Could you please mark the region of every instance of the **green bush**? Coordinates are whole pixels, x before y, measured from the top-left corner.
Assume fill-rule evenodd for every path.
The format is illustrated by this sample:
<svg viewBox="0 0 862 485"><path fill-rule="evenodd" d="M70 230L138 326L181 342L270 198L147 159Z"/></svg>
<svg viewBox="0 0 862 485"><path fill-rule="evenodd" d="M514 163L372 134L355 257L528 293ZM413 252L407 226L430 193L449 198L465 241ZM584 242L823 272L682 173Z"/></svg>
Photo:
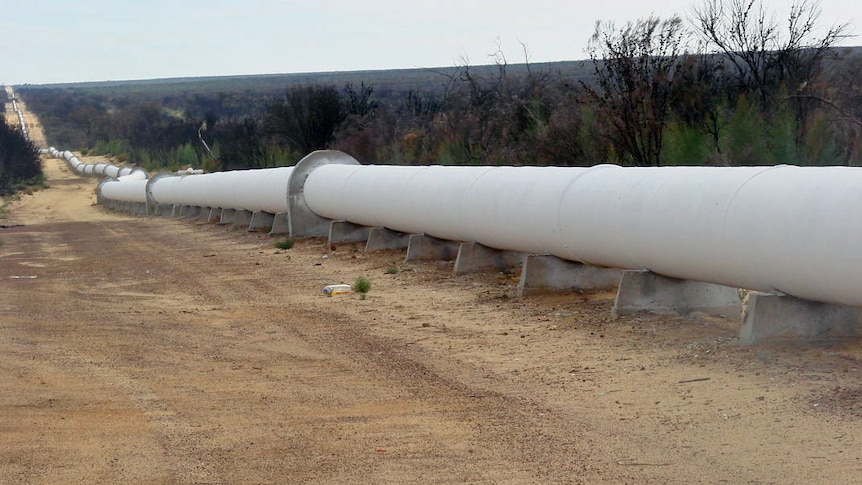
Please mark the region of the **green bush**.
<svg viewBox="0 0 862 485"><path fill-rule="evenodd" d="M355 281L353 285L353 291L360 294L360 298L364 299L366 294L371 289L371 284L369 280L364 277L359 276Z"/></svg>
<svg viewBox="0 0 862 485"><path fill-rule="evenodd" d="M192 144L188 142L174 150L173 164L179 167L200 167L200 159Z"/></svg>
<svg viewBox="0 0 862 485"><path fill-rule="evenodd" d="M712 152L712 141L710 136L693 127L678 123L670 123L663 136L662 151L662 161L663 165L677 166L682 165L707 165Z"/></svg>
<svg viewBox="0 0 862 485"><path fill-rule="evenodd" d="M290 249L294 246L295 242L291 239L286 239L288 240L279 241L275 243L275 246L279 249L285 250Z"/></svg>

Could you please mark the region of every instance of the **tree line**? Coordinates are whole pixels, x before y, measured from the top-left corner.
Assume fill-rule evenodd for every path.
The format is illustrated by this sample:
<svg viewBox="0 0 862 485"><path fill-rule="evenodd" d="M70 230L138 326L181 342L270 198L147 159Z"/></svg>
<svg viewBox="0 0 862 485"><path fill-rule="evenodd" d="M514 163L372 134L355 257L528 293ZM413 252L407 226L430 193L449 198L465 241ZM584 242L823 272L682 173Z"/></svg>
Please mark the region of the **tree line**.
<svg viewBox="0 0 862 485"><path fill-rule="evenodd" d="M820 30L818 2L806 0L796 2L780 21L757 0L704 0L686 16L650 17L621 25L598 23L588 46L583 72L575 75L533 65L523 45L523 63L511 64L500 45L491 55L490 65L472 66L466 59L455 69L440 73L434 86L426 90L393 91L361 82L338 86L314 84L291 85L275 97L246 92L200 93L155 100L77 94L72 90L19 89L42 120L52 144L125 157L147 168L194 166L214 170L290 165L314 149L331 148L346 151L364 163L422 164L593 165L600 163L647 166L666 165L862 165L862 99L860 95L860 51L834 46L849 34L845 23Z"/></svg>
<svg viewBox="0 0 862 485"><path fill-rule="evenodd" d="M6 121L4 113L0 113L0 196L5 196L32 185L39 185L42 181L42 170L38 150L21 132ZM5 90L0 90L0 105L4 106L9 101ZM12 120L17 127L18 120Z"/></svg>

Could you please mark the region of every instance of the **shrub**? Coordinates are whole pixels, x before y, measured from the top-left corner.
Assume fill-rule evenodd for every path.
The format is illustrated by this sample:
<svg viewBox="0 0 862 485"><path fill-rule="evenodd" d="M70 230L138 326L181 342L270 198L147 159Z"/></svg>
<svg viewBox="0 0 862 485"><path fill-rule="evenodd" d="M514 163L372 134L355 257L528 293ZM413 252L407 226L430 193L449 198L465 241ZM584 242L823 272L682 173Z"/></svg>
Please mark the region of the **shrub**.
<svg viewBox="0 0 862 485"><path fill-rule="evenodd" d="M275 246L279 249L285 250L290 249L294 246L294 241L291 239L287 239L285 240L276 242Z"/></svg>
<svg viewBox="0 0 862 485"><path fill-rule="evenodd" d="M365 299L367 293L371 287L370 281L364 277L359 276L355 281L353 287L353 291L360 294L360 299Z"/></svg>

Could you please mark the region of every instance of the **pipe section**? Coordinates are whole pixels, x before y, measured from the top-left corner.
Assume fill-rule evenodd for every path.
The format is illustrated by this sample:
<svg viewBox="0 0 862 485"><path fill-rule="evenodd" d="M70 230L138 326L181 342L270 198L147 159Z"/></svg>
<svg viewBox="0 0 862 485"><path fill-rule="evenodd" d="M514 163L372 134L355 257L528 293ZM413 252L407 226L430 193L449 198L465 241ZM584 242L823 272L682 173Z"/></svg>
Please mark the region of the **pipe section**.
<svg viewBox="0 0 862 485"><path fill-rule="evenodd" d="M19 130L22 135L26 140L30 140L30 139L23 113L23 111L19 108L17 103L17 99L13 93L11 100L12 107L18 119L18 126Z"/></svg>
<svg viewBox="0 0 862 485"><path fill-rule="evenodd" d="M301 202L316 216L409 233L422 233L442 239L479 243L492 248L555 256L596 266L648 270L669 277L784 294L815 301L862 307L862 251L857 250L862 230L862 168L838 167L685 167L625 168L606 164L588 168L550 167L447 167L361 166L350 162L352 158L325 152L304 158L303 166L179 176L166 174L147 181L118 180L100 185L99 193L104 199L280 213L296 209L290 205Z"/></svg>
<svg viewBox="0 0 862 485"><path fill-rule="evenodd" d="M126 180L112 179L105 179L97 186L97 194L100 200L107 200L124 202L147 203L146 193L147 179L130 179Z"/></svg>
<svg viewBox="0 0 862 485"><path fill-rule="evenodd" d="M69 167L74 173L84 176L101 176L113 179L118 179L131 176L136 179L145 179L149 177L146 171L137 167L118 166L110 163L100 162L93 164L84 163L70 151L60 151L53 147L49 147L43 151L55 158L61 158L65 159Z"/></svg>
<svg viewBox="0 0 862 485"><path fill-rule="evenodd" d="M444 239L477 242L496 249L553 254L562 258L598 266L649 270L666 276L762 291L776 291L804 299L862 307L862 253L857 247L862 234L862 169L845 167L684 167L628 168L604 165L590 168L534 167L412 167L323 165L308 175L304 189L307 206L319 216L406 232L421 232Z"/></svg>
<svg viewBox="0 0 862 485"><path fill-rule="evenodd" d="M293 167L280 167L269 169L241 170L216 173L161 177L149 185L149 194L153 202L162 205L188 205L202 207L255 211L263 211L274 214L288 211L288 196L287 189Z"/></svg>

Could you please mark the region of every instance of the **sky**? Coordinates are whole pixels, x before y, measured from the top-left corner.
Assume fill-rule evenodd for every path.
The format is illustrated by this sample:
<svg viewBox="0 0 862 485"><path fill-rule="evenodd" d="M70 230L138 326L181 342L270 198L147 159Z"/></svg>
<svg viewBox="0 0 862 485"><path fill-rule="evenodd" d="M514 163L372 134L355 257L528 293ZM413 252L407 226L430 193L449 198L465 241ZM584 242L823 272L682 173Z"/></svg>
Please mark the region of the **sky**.
<svg viewBox="0 0 862 485"><path fill-rule="evenodd" d="M665 18L675 14L685 17L704 0L669 0L650 2L635 0L578 1L574 0L111 0L0 0L0 84L13 85L207 76L444 67L464 64L477 65L494 62L490 56L499 48L509 63L588 59L586 48L597 21L623 24L653 15ZM862 35L862 2L820 0L820 25L825 29L837 23L850 23L854 35ZM762 0L765 8L779 19L786 18L793 0ZM841 45L862 45L862 36L843 41Z"/></svg>

